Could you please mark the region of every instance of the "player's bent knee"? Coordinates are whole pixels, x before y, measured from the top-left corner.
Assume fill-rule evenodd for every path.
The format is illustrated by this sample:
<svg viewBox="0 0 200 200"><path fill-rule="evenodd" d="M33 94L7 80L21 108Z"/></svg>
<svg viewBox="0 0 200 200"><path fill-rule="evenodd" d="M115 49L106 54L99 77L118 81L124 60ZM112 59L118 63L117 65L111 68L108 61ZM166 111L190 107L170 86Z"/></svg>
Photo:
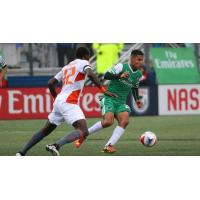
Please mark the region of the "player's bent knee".
<svg viewBox="0 0 200 200"><path fill-rule="evenodd" d="M44 128L41 129L42 134L43 132L44 137L48 135L55 129L56 129L57 125L49 123L47 123Z"/></svg>
<svg viewBox="0 0 200 200"><path fill-rule="evenodd" d="M113 125L114 121L112 120L104 120L103 123L102 123L104 128L108 127Z"/></svg>
<svg viewBox="0 0 200 200"><path fill-rule="evenodd" d="M89 131L88 130L84 130L82 131L83 137L87 137L89 135Z"/></svg>
<svg viewBox="0 0 200 200"><path fill-rule="evenodd" d="M124 127L122 128L126 128L128 126L129 122L129 120L123 120L119 122L119 126Z"/></svg>
<svg viewBox="0 0 200 200"><path fill-rule="evenodd" d="M81 137L85 137L86 138L89 134L89 132L87 128L86 127L82 128L84 127L76 129L79 131L80 131L81 135Z"/></svg>

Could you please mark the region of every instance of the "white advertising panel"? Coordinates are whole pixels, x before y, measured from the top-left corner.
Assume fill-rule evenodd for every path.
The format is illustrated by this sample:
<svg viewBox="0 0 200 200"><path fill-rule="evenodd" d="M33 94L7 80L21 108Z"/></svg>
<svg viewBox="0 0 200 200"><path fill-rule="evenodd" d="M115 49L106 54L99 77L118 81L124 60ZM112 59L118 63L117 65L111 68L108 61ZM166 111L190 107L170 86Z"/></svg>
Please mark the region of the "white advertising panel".
<svg viewBox="0 0 200 200"><path fill-rule="evenodd" d="M161 85L160 84L158 93L159 99L159 115L175 115L196 114L200 114L200 84L190 84L186 85Z"/></svg>

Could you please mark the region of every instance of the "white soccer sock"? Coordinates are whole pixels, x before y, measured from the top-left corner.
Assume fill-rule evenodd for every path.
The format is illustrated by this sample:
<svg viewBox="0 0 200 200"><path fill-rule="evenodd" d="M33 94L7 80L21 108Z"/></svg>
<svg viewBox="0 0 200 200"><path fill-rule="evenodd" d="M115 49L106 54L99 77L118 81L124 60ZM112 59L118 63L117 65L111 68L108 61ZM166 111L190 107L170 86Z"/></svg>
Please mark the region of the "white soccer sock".
<svg viewBox="0 0 200 200"><path fill-rule="evenodd" d="M98 122L96 122L93 126L88 129L89 133L89 135L90 135L102 129L103 129L102 122L100 121Z"/></svg>
<svg viewBox="0 0 200 200"><path fill-rule="evenodd" d="M105 146L112 145L116 144L117 142L123 134L125 131L126 130L119 126L115 126L117 127L115 128L111 137Z"/></svg>

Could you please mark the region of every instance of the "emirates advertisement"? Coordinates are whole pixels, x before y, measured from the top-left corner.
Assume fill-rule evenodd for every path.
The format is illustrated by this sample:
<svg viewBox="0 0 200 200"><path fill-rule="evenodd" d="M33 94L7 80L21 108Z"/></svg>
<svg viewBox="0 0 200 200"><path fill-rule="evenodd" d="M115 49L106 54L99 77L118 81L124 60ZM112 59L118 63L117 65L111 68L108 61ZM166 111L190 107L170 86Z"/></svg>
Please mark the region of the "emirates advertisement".
<svg viewBox="0 0 200 200"><path fill-rule="evenodd" d="M45 119L52 110L53 100L49 91L49 89L45 88L11 88L7 89L0 89L0 119ZM85 87L83 91L82 95L80 99L80 105L86 117L97 117L101 116L100 110L100 106L98 102L99 96L103 94L99 90L99 89L95 87Z"/></svg>
<svg viewBox="0 0 200 200"><path fill-rule="evenodd" d="M48 88L43 87L39 88L5 88L0 90L0 119L45 119L51 111L53 107L53 98L52 98ZM139 91L140 95L141 95L144 106L142 109L138 109L133 98L130 93L127 103L131 109L131 115L158 115L157 100L157 87L141 87ZM84 87L82 94L79 104L83 111L86 117L101 117L101 113L100 109L99 98L102 94L97 87Z"/></svg>

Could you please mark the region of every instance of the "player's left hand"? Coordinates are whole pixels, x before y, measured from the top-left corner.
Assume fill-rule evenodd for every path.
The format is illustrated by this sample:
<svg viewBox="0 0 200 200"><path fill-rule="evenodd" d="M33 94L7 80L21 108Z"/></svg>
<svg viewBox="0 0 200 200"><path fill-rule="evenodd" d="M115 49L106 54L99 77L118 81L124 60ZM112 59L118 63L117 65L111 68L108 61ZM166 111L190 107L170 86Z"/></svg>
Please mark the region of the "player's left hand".
<svg viewBox="0 0 200 200"><path fill-rule="evenodd" d="M143 106L143 102L141 100L137 100L136 103L138 108L142 108Z"/></svg>
<svg viewBox="0 0 200 200"><path fill-rule="evenodd" d="M106 91L105 90L104 95L111 97L117 98L118 96L114 93L108 92L110 91Z"/></svg>
<svg viewBox="0 0 200 200"><path fill-rule="evenodd" d="M129 73L127 72L125 72L121 74L120 78L128 78L129 77Z"/></svg>

